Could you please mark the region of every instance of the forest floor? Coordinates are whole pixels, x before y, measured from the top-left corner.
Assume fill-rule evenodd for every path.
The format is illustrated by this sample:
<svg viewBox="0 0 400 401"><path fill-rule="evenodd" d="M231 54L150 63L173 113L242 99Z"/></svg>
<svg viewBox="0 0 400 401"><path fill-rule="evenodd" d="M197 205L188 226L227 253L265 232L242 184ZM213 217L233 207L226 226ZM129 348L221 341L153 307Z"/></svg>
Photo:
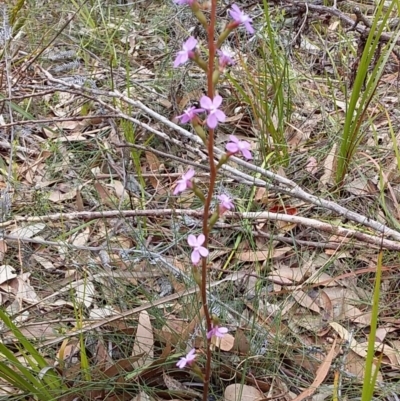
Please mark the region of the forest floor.
<svg viewBox="0 0 400 401"><path fill-rule="evenodd" d="M0 302L21 332L59 373L65 386L62 400L201 399L201 382L188 370L176 368L177 359L195 347L202 367L203 319L197 288L192 276L187 234L201 234L201 202L191 193L173 196L174 185L190 165L196 169L196 186L206 192L209 175L207 152L189 126L179 125L176 117L206 93L206 78L201 69L190 63L173 69L173 59L189 35L196 36L205 55L206 36L188 8L163 0L135 0L125 3L98 0L50 2L21 0L6 12L3 4L0 140L1 235L0 244ZM390 54L375 93L360 122L360 135L344 179L337 183L337 157L354 78L376 6L370 2L339 1L335 4L284 0L277 2L236 2L253 20L255 36L240 29L230 35L226 43L236 62L222 76L218 89L227 119L216 131L216 149L223 151L231 133L251 143L254 159L249 163L234 159L219 176L216 194L230 194L236 206L212 231L208 261L210 309L230 331L214 346L210 400L268 399L281 400L359 400L365 373L375 279L380 256L382 273L374 366L378 369L374 398L397 401L400 393L400 162L399 61L397 49ZM2 341L17 357L22 351L17 333L3 322L0 332ZM1 395L20 399L24 395L0 376ZM218 31L227 24L230 4L218 1ZM354 28L356 6L363 17Z"/></svg>

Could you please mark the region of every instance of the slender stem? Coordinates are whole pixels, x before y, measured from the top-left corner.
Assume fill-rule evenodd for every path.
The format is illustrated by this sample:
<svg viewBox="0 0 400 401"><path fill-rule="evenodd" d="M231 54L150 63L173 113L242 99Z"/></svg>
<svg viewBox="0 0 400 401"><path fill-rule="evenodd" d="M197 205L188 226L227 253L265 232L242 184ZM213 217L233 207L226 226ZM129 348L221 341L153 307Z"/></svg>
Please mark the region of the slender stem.
<svg viewBox="0 0 400 401"><path fill-rule="evenodd" d="M208 156L210 168L210 177L208 193L204 207L203 224L203 233L205 237L205 246L207 247L209 239L209 234L208 217L216 180L217 170L214 160L214 155L213 151L214 145L214 129L208 129ZM214 61L216 50L214 39L217 0L211 0L211 5L210 22L208 28L208 43L209 55L207 75L207 94L210 99L214 99L214 90L213 79ZM207 301L207 260L203 257L202 264L202 271L201 294L204 314L206 319L207 333L211 328L212 323ZM211 356L210 339L207 340L206 355L206 363L204 377L203 401L207 401L208 399L210 377L211 375Z"/></svg>

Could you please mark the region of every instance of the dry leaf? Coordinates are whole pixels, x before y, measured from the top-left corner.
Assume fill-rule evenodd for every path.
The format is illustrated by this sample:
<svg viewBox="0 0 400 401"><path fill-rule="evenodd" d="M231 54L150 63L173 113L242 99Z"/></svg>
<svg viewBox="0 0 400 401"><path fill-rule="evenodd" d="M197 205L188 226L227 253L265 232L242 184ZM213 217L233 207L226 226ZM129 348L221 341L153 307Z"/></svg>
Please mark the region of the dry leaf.
<svg viewBox="0 0 400 401"><path fill-rule="evenodd" d="M2 262L7 251L7 245L5 241L3 240L5 239L0 239L0 262Z"/></svg>
<svg viewBox="0 0 400 401"><path fill-rule="evenodd" d="M95 182L94 186L98 193L102 202L106 205L110 207L114 207L115 205L108 190L102 186L99 182Z"/></svg>
<svg viewBox="0 0 400 401"><path fill-rule="evenodd" d="M82 191L78 190L76 192L76 210L79 212L84 211L84 202L82 197L81 192Z"/></svg>
<svg viewBox="0 0 400 401"><path fill-rule="evenodd" d="M57 359L63 361L70 359L73 355L76 355L78 351L79 352L80 348L80 344L79 340L75 339L65 339L62 343L57 353Z"/></svg>
<svg viewBox="0 0 400 401"><path fill-rule="evenodd" d="M33 254L32 257L38 263L47 270L54 270L55 268L55 267L52 262L45 258L36 254Z"/></svg>
<svg viewBox="0 0 400 401"><path fill-rule="evenodd" d="M188 324L184 321L186 320L176 318L172 315L166 322L162 329L158 333L159 337L166 342L171 344L175 347L181 340L181 335Z"/></svg>
<svg viewBox="0 0 400 401"><path fill-rule="evenodd" d="M249 352L250 348L250 343L242 329L237 328L235 335L235 342L234 346L238 353L245 354L245 355Z"/></svg>
<svg viewBox="0 0 400 401"><path fill-rule="evenodd" d="M182 383L168 375L163 370L163 378L164 382L168 389L169 390L173 391L180 390L184 390L187 388Z"/></svg>
<svg viewBox="0 0 400 401"><path fill-rule="evenodd" d="M259 400L264 398L264 394L256 388L248 385L244 385L237 383L239 384L232 384L226 387L224 394L224 401L254 401Z"/></svg>
<svg viewBox="0 0 400 401"><path fill-rule="evenodd" d="M44 223L39 223L35 224L23 227L17 228L11 231L10 234L11 235L15 237L24 238L31 238L33 237L43 230L46 226Z"/></svg>
<svg viewBox="0 0 400 401"><path fill-rule="evenodd" d="M303 282L306 278L310 276L311 272L311 265L307 268L291 268L287 266L281 265L275 270L274 275L281 277L286 278L295 283L296 284L300 282Z"/></svg>
<svg viewBox="0 0 400 401"><path fill-rule="evenodd" d="M132 356L140 354L144 355L141 358L134 362L134 367L137 368L142 367L148 363L152 362L154 358L154 341L153 330L148 312L145 310L139 314L139 318L137 330L134 344L132 352Z"/></svg>
<svg viewBox="0 0 400 401"><path fill-rule="evenodd" d="M365 346L360 345L354 338L354 337L351 333L338 323L336 322L329 322L330 326L338 333L341 338L349 343L349 348L362 357L365 358L367 354L367 350Z"/></svg>
<svg viewBox="0 0 400 401"><path fill-rule="evenodd" d="M310 387L297 396L293 401L301 401L306 398L310 397L319 387L325 379L328 373L333 360L335 356L335 351L336 339L335 339L330 350L325 359L321 364L321 366L319 367L314 380Z"/></svg>
<svg viewBox="0 0 400 401"><path fill-rule="evenodd" d="M79 232L76 233L71 239L71 244L77 246L85 246L90 236L90 231L89 227L86 227L83 231Z"/></svg>
<svg viewBox="0 0 400 401"><path fill-rule="evenodd" d="M15 270L12 266L8 265L4 265L0 266L0 285L18 276L16 275Z"/></svg>
<svg viewBox="0 0 400 401"><path fill-rule="evenodd" d="M75 292L76 301L80 303L82 303L87 307L91 306L93 299L94 294L95 296L95 289L94 284L90 281L85 282L87 283L80 284L80 285L76 287Z"/></svg>
<svg viewBox="0 0 400 401"><path fill-rule="evenodd" d="M116 196L120 199L125 199L128 195L126 190L122 182L114 179L113 184Z"/></svg>
<svg viewBox="0 0 400 401"><path fill-rule="evenodd" d="M90 314L89 315L90 319L103 319L110 316L116 315L119 313L110 306L106 306L103 308L94 308L90 310Z"/></svg>
<svg viewBox="0 0 400 401"><path fill-rule="evenodd" d="M150 172L154 174L154 176L151 176L149 179L154 189L157 189L159 185L158 180L156 177L156 173L158 173L159 172L161 163L155 154L151 152L146 151L145 153L149 168Z"/></svg>
<svg viewBox="0 0 400 401"><path fill-rule="evenodd" d="M74 199L76 196L77 191L78 190L74 189L65 193L59 190L55 190L51 191L49 195L48 200L52 202L57 203L65 201Z"/></svg>
<svg viewBox="0 0 400 401"><path fill-rule="evenodd" d="M215 346L223 351L229 351L233 348L235 341L235 339L231 334L227 333L222 338L213 336L211 341Z"/></svg>
<svg viewBox="0 0 400 401"><path fill-rule="evenodd" d="M324 162L324 172L320 180L321 184L325 186L327 185L325 184L330 184L334 181L332 175L334 171L334 167L336 154L337 144L334 144Z"/></svg>
<svg viewBox="0 0 400 401"><path fill-rule="evenodd" d="M154 400L146 392L142 391L141 392L136 395L136 396L131 399L131 401L149 401Z"/></svg>
<svg viewBox="0 0 400 401"><path fill-rule="evenodd" d="M293 297L300 305L317 313L320 313L320 309L318 305L316 303L314 299L313 299L308 295L302 291L300 290L296 290L298 291L293 291L292 294Z"/></svg>
<svg viewBox="0 0 400 401"><path fill-rule="evenodd" d="M15 294L17 298L22 300L30 304L34 304L39 303L40 299L31 285L30 286L29 277L30 273L25 273L25 274L16 278L17 284L17 289L16 294Z"/></svg>
<svg viewBox="0 0 400 401"><path fill-rule="evenodd" d="M284 255L291 250L291 247L283 247L285 248L271 249L262 250L254 251L250 250L246 251L238 251L236 255L237 259L241 261L246 262L264 261L268 259L273 259L278 258Z"/></svg>
<svg viewBox="0 0 400 401"><path fill-rule="evenodd" d="M308 172L313 175L315 175L318 170L318 163L316 158L314 157L310 157L307 162L305 169Z"/></svg>

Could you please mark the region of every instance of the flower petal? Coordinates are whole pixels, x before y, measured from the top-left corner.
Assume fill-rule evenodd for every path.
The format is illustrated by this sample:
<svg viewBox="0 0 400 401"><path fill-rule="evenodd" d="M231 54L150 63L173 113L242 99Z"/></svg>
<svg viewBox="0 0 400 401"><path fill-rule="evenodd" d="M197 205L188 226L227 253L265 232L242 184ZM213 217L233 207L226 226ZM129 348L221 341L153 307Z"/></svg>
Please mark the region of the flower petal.
<svg viewBox="0 0 400 401"><path fill-rule="evenodd" d="M235 4L234 3L229 11L229 12L233 20L238 21L240 18L241 13L242 13L238 6Z"/></svg>
<svg viewBox="0 0 400 401"><path fill-rule="evenodd" d="M174 68L178 67L178 66L187 62L189 57L188 56L187 52L183 51L179 51L177 56L174 62Z"/></svg>
<svg viewBox="0 0 400 401"><path fill-rule="evenodd" d="M191 234L190 234L187 239L188 243L191 247L196 247L197 245L197 239L195 235Z"/></svg>
<svg viewBox="0 0 400 401"><path fill-rule="evenodd" d="M176 366L181 369L182 369L186 366L186 362L185 358L181 358L177 363Z"/></svg>
<svg viewBox="0 0 400 401"><path fill-rule="evenodd" d="M238 145L232 142L231 142L227 144L226 145L226 150L231 153L237 153L239 150L238 146L236 146Z"/></svg>
<svg viewBox="0 0 400 401"><path fill-rule="evenodd" d="M234 135L230 135L229 138L231 142L238 143L239 141L239 139Z"/></svg>
<svg viewBox="0 0 400 401"><path fill-rule="evenodd" d="M200 234L197 238L197 245L201 246L205 242L205 238L204 234Z"/></svg>
<svg viewBox="0 0 400 401"><path fill-rule="evenodd" d="M198 250L199 254L204 257L207 257L209 253L208 249L204 247L199 247Z"/></svg>
<svg viewBox="0 0 400 401"><path fill-rule="evenodd" d="M216 128L218 124L218 120L215 114L210 114L207 118L207 124L210 129L214 129Z"/></svg>
<svg viewBox="0 0 400 401"><path fill-rule="evenodd" d="M190 180L195 174L195 170L193 169L189 169L183 176L184 179L186 180Z"/></svg>
<svg viewBox="0 0 400 401"><path fill-rule="evenodd" d="M190 360L194 360L196 356L196 349L191 349L191 351L188 351L190 352L186 355L186 359Z"/></svg>
<svg viewBox="0 0 400 401"><path fill-rule="evenodd" d="M198 41L192 36L190 37L189 37L183 45L183 49L189 51L193 50L196 46Z"/></svg>
<svg viewBox="0 0 400 401"><path fill-rule="evenodd" d="M250 151L246 149L243 149L242 152L243 157L244 157L249 160L252 159L252 155Z"/></svg>
<svg viewBox="0 0 400 401"><path fill-rule="evenodd" d="M223 99L222 98L220 95L216 95L213 100L213 105L216 109L217 108L221 105Z"/></svg>
<svg viewBox="0 0 400 401"><path fill-rule="evenodd" d="M226 116L224 112L220 110L215 110L214 114L219 122L225 122Z"/></svg>
<svg viewBox="0 0 400 401"><path fill-rule="evenodd" d="M199 263L200 259L200 255L199 251L195 249L192 253L191 256L191 260L194 265L197 265Z"/></svg>
<svg viewBox="0 0 400 401"><path fill-rule="evenodd" d="M213 104L210 98L206 96L202 96L200 99L200 103L201 107L207 110L211 109L213 105Z"/></svg>
<svg viewBox="0 0 400 401"><path fill-rule="evenodd" d="M245 24L244 25L246 29L249 32L247 33L254 34L255 31L250 22L252 21L247 21L243 23Z"/></svg>

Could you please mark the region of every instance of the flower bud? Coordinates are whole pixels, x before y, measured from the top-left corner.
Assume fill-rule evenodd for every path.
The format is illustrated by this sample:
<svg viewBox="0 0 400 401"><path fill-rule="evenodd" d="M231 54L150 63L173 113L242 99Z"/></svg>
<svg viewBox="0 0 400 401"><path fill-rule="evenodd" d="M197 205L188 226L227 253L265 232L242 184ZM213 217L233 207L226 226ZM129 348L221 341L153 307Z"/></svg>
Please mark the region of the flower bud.
<svg viewBox="0 0 400 401"><path fill-rule="evenodd" d="M219 48L221 47L223 43L231 32L239 25L233 26L232 25L236 24L231 22L232 23L228 24L224 31L222 32L218 38L216 43L216 47Z"/></svg>
<svg viewBox="0 0 400 401"><path fill-rule="evenodd" d="M207 62L203 60L200 56L200 55L197 50L192 59L203 71L207 72L208 68Z"/></svg>
<svg viewBox="0 0 400 401"><path fill-rule="evenodd" d="M193 271L193 277L196 283L199 287L200 289L202 286L202 279L201 274L199 270L196 266L193 266L192 273Z"/></svg>
<svg viewBox="0 0 400 401"><path fill-rule="evenodd" d="M197 134L203 142L206 147L207 145L207 141L206 134L201 125L200 126L198 119L195 124L194 122L196 121L194 120L193 119L192 124Z"/></svg>
<svg viewBox="0 0 400 401"><path fill-rule="evenodd" d="M206 200L205 201L205 197L201 190L197 187L195 183L193 181L192 186L192 190L195 194L201 201L204 204Z"/></svg>
<svg viewBox="0 0 400 401"><path fill-rule="evenodd" d="M218 211L215 211L212 215L209 222L208 228L210 231L218 220L219 219L219 215Z"/></svg>
<svg viewBox="0 0 400 401"><path fill-rule="evenodd" d="M204 376L200 368L197 364L193 364L191 367L192 372L196 374L203 382L204 380Z"/></svg>
<svg viewBox="0 0 400 401"><path fill-rule="evenodd" d="M214 70L212 78L212 82L214 86L214 88L217 84L219 79L220 73L218 69L216 70Z"/></svg>
<svg viewBox="0 0 400 401"><path fill-rule="evenodd" d="M226 153L222 155L216 167L218 171L221 166L226 163L227 163L228 159L229 159L230 155L229 153Z"/></svg>
<svg viewBox="0 0 400 401"><path fill-rule="evenodd" d="M203 26L207 31L208 27L207 20L206 18L202 11L201 11L197 2L196 3L198 8L196 9L198 10L193 9L196 8L192 6L192 9L193 13L198 20Z"/></svg>
<svg viewBox="0 0 400 401"><path fill-rule="evenodd" d="M212 322L213 326L218 326L220 325L220 321L218 317L217 316L213 314L211 317Z"/></svg>

